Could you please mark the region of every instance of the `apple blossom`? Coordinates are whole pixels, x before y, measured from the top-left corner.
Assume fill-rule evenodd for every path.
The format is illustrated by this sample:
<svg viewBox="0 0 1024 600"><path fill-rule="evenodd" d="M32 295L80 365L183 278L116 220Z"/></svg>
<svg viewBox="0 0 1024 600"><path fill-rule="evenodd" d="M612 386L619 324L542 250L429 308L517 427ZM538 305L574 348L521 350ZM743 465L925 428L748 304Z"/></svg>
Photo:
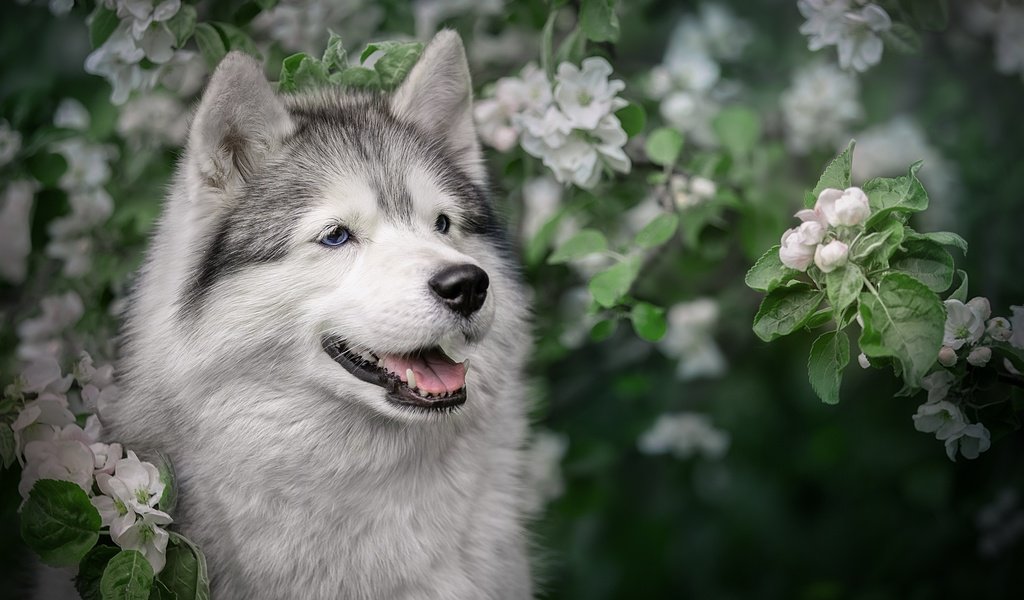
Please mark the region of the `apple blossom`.
<svg viewBox="0 0 1024 600"><path fill-rule="evenodd" d="M667 413L660 416L651 428L640 437L638 444L640 451L646 454L658 454L671 453L675 458L682 459L688 458L698 453L708 458L715 459L721 458L729 447L730 439L728 434L714 427L708 417L702 414L682 412L683 413Z"/></svg>
<svg viewBox="0 0 1024 600"><path fill-rule="evenodd" d="M94 466L96 473L103 473L109 475L113 474L117 463L123 456L123 449L121 444L116 443L106 444L97 442L90 445L90 449L93 453L95 462Z"/></svg>
<svg viewBox="0 0 1024 600"><path fill-rule="evenodd" d="M34 199L38 185L33 179L21 179L8 182L0 197L0 278L15 284L21 284L26 278L28 267L28 258L31 252L31 218Z"/></svg>
<svg viewBox="0 0 1024 600"><path fill-rule="evenodd" d="M953 367L957 362L957 355L955 350L948 346L943 346L940 350L938 356L938 362L945 367Z"/></svg>
<svg viewBox="0 0 1024 600"><path fill-rule="evenodd" d="M853 187L842 190L827 188L820 193L816 202L815 209L820 211L825 217L829 225L836 226L854 226L862 224L870 214L870 208L867 195L859 188Z"/></svg>
<svg viewBox="0 0 1024 600"><path fill-rule="evenodd" d="M935 402L927 402L919 406L917 412L913 417L914 426L917 431L925 433L934 433L938 440L945 440L954 435L966 424L966 419L961 410L954 404L948 401L943 400Z"/></svg>
<svg viewBox="0 0 1024 600"><path fill-rule="evenodd" d="M980 423L966 425L945 440L945 446L948 458L955 461L957 450L967 459L975 459L983 452L990 448L990 433L986 427Z"/></svg>
<svg viewBox="0 0 1024 600"><path fill-rule="evenodd" d="M1010 320L1012 325L1012 334L1009 341L1012 346L1019 349L1024 349L1024 306L1011 306L1012 315Z"/></svg>
<svg viewBox="0 0 1024 600"><path fill-rule="evenodd" d="M797 4L801 13L807 20L800 28L800 32L808 36L808 48L813 51L832 45L837 46L840 67L863 72L880 61L883 51L883 43L878 34L889 30L893 24L887 12L876 4L865 4L859 0L855 6L850 0L799 0Z"/></svg>
<svg viewBox="0 0 1024 600"><path fill-rule="evenodd" d="M870 362L868 358L863 352L858 355L858 362L861 368L866 369L870 367Z"/></svg>
<svg viewBox="0 0 1024 600"><path fill-rule="evenodd" d="M975 310L956 299L950 299L945 301L947 316L944 328L944 335L943 344L957 350L965 344L972 345L981 338L985 330L984 321ZM981 308L976 303L975 308Z"/></svg>
<svg viewBox="0 0 1024 600"><path fill-rule="evenodd" d="M927 402L932 403L940 401L946 398L951 387L955 380L953 374L945 370L938 370L922 378L921 387L928 392Z"/></svg>
<svg viewBox="0 0 1024 600"><path fill-rule="evenodd" d="M833 148L848 139L851 126L863 116L863 109L859 100L859 84L855 75L845 72L830 64L816 63L797 71L789 88L782 94L780 101L787 145L796 154L806 154L813 149L821 147Z"/></svg>
<svg viewBox="0 0 1024 600"><path fill-rule="evenodd" d="M991 359L992 355L992 351L990 347L980 346L972 349L967 358L968 363L976 367L985 367Z"/></svg>
<svg viewBox="0 0 1024 600"><path fill-rule="evenodd" d="M171 517L164 512L153 510L148 512L140 514L137 520L117 535L112 534L112 540L122 548L128 550L137 550L144 556L153 568L154 573L159 573L164 567L166 563L166 548L169 538L168 532L158 526L172 523Z"/></svg>
<svg viewBox="0 0 1024 600"><path fill-rule="evenodd" d="M800 271L806 271L814 259L816 246L803 244L797 228L793 228L786 231L782 236L779 254L780 259L783 264L788 267Z"/></svg>
<svg viewBox="0 0 1024 600"><path fill-rule="evenodd" d="M676 374L679 379L689 380L701 377L714 377L722 375L726 369L726 360L713 335L720 313L719 305L711 298L699 298L694 300L676 304L667 313L668 326L665 335L659 343L660 350L668 356L679 359Z"/></svg>
<svg viewBox="0 0 1024 600"><path fill-rule="evenodd" d="M991 315L991 308L989 300L984 297L974 297L965 304L969 308L975 313L982 322L987 321Z"/></svg>
<svg viewBox="0 0 1024 600"><path fill-rule="evenodd" d="M1010 340L1012 336L1012 331L1010 323L1006 318L1000 317L994 317L987 322L986 327L986 334L994 340L1002 342Z"/></svg>
<svg viewBox="0 0 1024 600"><path fill-rule="evenodd" d="M124 503L133 510L141 514L154 509L162 494L165 486L160 477L159 472L155 466L147 462L140 461L135 453L129 450L126 457L116 461L113 475L102 473L97 475L96 480L101 491L105 494Z"/></svg>
<svg viewBox="0 0 1024 600"><path fill-rule="evenodd" d="M89 494L93 482L94 460L93 453L85 443L76 439L33 440L25 445L25 465L18 488L22 498L27 498L34 484L41 479L52 479L73 482Z"/></svg>
<svg viewBox="0 0 1024 600"><path fill-rule="evenodd" d="M831 272L847 263L849 249L848 245L838 240L834 240L827 244L819 245L815 251L814 260L815 264L822 272L827 273Z"/></svg>

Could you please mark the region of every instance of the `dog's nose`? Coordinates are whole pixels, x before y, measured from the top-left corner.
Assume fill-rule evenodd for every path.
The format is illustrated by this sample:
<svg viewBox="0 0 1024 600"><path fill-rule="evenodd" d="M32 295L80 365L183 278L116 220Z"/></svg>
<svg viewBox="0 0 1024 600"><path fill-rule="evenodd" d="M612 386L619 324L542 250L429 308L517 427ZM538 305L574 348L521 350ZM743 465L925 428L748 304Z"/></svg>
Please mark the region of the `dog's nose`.
<svg viewBox="0 0 1024 600"><path fill-rule="evenodd" d="M452 310L467 318L481 308L486 298L489 281L487 273L479 267L471 264L456 264L444 268L433 276L428 283L433 292Z"/></svg>

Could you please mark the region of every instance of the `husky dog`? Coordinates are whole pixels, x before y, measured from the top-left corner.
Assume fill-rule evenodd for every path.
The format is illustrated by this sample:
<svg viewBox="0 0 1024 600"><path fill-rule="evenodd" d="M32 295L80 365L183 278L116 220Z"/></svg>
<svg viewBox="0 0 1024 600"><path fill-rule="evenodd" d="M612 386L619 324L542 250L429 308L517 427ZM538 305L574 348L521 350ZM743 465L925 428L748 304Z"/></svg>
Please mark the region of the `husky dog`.
<svg viewBox="0 0 1024 600"><path fill-rule="evenodd" d="M176 526L206 552L215 600L365 598L452 599L527 598L532 594L523 523L522 447L527 429L522 370L529 342L525 295L487 191L481 151L473 128L471 79L462 43L454 32L437 34L403 84L392 94L363 94L330 89L292 95L275 94L256 62L243 54L229 53L213 74L193 120L187 145L129 305L119 368L122 398L99 408L109 438L169 456L178 475Z"/></svg>

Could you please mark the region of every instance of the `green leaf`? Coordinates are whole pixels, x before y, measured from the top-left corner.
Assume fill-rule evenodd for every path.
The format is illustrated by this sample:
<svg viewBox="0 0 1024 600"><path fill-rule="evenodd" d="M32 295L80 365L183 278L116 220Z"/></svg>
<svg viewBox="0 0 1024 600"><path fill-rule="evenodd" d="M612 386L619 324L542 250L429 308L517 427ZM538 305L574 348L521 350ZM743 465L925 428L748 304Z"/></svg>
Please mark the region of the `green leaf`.
<svg viewBox="0 0 1024 600"><path fill-rule="evenodd" d="M46 187L56 187L61 177L67 170L68 165L66 160L61 154L42 151L44 152L37 152L28 159L27 164L28 169L32 176Z"/></svg>
<svg viewBox="0 0 1024 600"><path fill-rule="evenodd" d="M262 55L255 43L245 31L229 23L217 22L212 24L220 34L226 50L230 51L234 50L243 52L252 56L258 60L262 61Z"/></svg>
<svg viewBox="0 0 1024 600"><path fill-rule="evenodd" d="M633 282L638 274L640 265L639 260L633 257L616 264L606 270L595 275L590 281L588 287L595 301L600 305L606 308L614 307L621 298L629 292Z"/></svg>
<svg viewBox="0 0 1024 600"><path fill-rule="evenodd" d="M670 240L677 230L679 222L679 216L673 213L663 213L656 217L639 231L635 237L634 243L641 248L652 248L663 244Z"/></svg>
<svg viewBox="0 0 1024 600"><path fill-rule="evenodd" d="M828 404L837 404L839 400L839 394L843 370L848 364L850 357L849 341L845 332L841 331L824 332L812 345L808 362L808 376L812 387L822 401Z"/></svg>
<svg viewBox="0 0 1024 600"><path fill-rule="evenodd" d="M333 69L343 69L347 67L347 53L343 45L342 38L337 34L330 30L328 43L321 61L325 69L329 71Z"/></svg>
<svg viewBox="0 0 1024 600"><path fill-rule="evenodd" d="M175 38L175 46L181 49L191 37L195 30L197 22L197 12L194 6L187 4L182 4L179 10L167 23L168 28Z"/></svg>
<svg viewBox="0 0 1024 600"><path fill-rule="evenodd" d="M765 297L754 319L753 330L761 340L769 342L789 334L802 327L814 313L824 296L824 292L818 291L803 283L796 283L774 289Z"/></svg>
<svg viewBox="0 0 1024 600"><path fill-rule="evenodd" d="M954 269L954 262L952 256L939 243L924 239L914 239L904 241L904 250L897 252L890 262L890 267L894 270L906 273L924 284L934 292L941 292L946 290L952 285Z"/></svg>
<svg viewBox="0 0 1024 600"><path fill-rule="evenodd" d="M894 213L907 214L925 210L928 205L928 196L916 175L921 166L922 162L918 162L911 166L908 175L895 178L876 178L866 182L862 188L869 198L872 215L866 223L866 227L871 228Z"/></svg>
<svg viewBox="0 0 1024 600"><path fill-rule="evenodd" d="M799 271L785 266L779 257L780 245L775 245L764 254L757 261L747 272L744 280L747 286L755 290L766 292L770 292L782 284L788 282L799 275Z"/></svg>
<svg viewBox="0 0 1024 600"><path fill-rule="evenodd" d="M890 258L896 251L904 239L905 229L900 221L892 220L882 230L860 237L853 245L850 251L850 259L866 267L873 267L884 268L888 266Z"/></svg>
<svg viewBox="0 0 1024 600"><path fill-rule="evenodd" d="M945 246L952 246L957 248L966 256L969 247L966 240L956 233L950 232L942 232L920 233L916 232L910 228L906 228L905 235L906 239L923 239L932 241Z"/></svg>
<svg viewBox="0 0 1024 600"><path fill-rule="evenodd" d="M100 586L103 600L148 600L154 577L153 569L144 556L136 550L123 550L110 559L102 575Z"/></svg>
<svg viewBox="0 0 1024 600"><path fill-rule="evenodd" d="M105 569L110 559L119 553L119 548L113 546L100 544L96 546L85 555L78 567L78 572L75 578L75 587L82 600L101 600L102 596L100 587L100 583Z"/></svg>
<svg viewBox="0 0 1024 600"><path fill-rule="evenodd" d="M744 107L735 106L724 109L715 116L712 122L712 127L723 146L734 156L745 156L753 150L761 135L761 127L760 120L756 113Z"/></svg>
<svg viewBox="0 0 1024 600"><path fill-rule="evenodd" d="M667 329L667 324L664 308L656 306L646 302L639 302L633 306L630 316L634 329L640 338L650 342L655 342L661 339L664 335Z"/></svg>
<svg viewBox="0 0 1024 600"><path fill-rule="evenodd" d="M379 90L382 86L379 74L374 70L358 66L352 66L330 76L330 82L339 85L355 88L364 89Z"/></svg>
<svg viewBox="0 0 1024 600"><path fill-rule="evenodd" d="M39 555L42 561L52 566L76 566L98 540L101 523L100 515L90 502L88 495L77 485L70 482L44 479L36 482L22 508L21 517L21 535L26 544Z"/></svg>
<svg viewBox="0 0 1024 600"><path fill-rule="evenodd" d="M116 11L105 8L102 6L98 6L94 13L90 16L89 25L89 37L92 48L97 48L103 44L113 33L119 25L120 20L117 16Z"/></svg>
<svg viewBox="0 0 1024 600"><path fill-rule="evenodd" d="M162 452L156 451L151 456L151 463L157 467L161 481L164 485L164 490L158 502L158 507L163 511L172 514L175 512L177 501L177 490L175 472L169 456Z"/></svg>
<svg viewBox="0 0 1024 600"><path fill-rule="evenodd" d="M851 165L855 142L851 140L846 149L830 162L820 177L811 194L805 201L805 205L809 208L813 207L820 192L827 188L846 189L852 185Z"/></svg>
<svg viewBox="0 0 1024 600"><path fill-rule="evenodd" d="M195 39L201 54L209 67L214 68L223 58L227 54L227 49L218 31L210 23L199 23L195 28L194 33Z"/></svg>
<svg viewBox="0 0 1024 600"><path fill-rule="evenodd" d="M282 60L282 69L279 84L279 91L287 93L322 86L327 82L327 72L322 63L318 60L303 53L296 53Z"/></svg>
<svg viewBox="0 0 1024 600"><path fill-rule="evenodd" d="M881 37L887 46L899 52L906 54L916 54L920 52L922 47L922 43L920 35L912 28L903 23L897 22L892 24L891 29L879 33Z"/></svg>
<svg viewBox="0 0 1024 600"><path fill-rule="evenodd" d="M177 600L210 600L209 579L205 558L199 548L185 538L174 532L170 532L170 538L167 550L167 561L165 567L158 576L158 580L174 593Z"/></svg>
<svg viewBox="0 0 1024 600"><path fill-rule="evenodd" d="M955 299L965 303L968 301L968 273L960 268L956 271L960 278L961 284L947 297L950 299Z"/></svg>
<svg viewBox="0 0 1024 600"><path fill-rule="evenodd" d="M548 259L548 264L558 264L568 262L588 255L605 251L607 247L607 240L601 232L591 229L582 229L561 245Z"/></svg>
<svg viewBox="0 0 1024 600"><path fill-rule="evenodd" d="M553 39L555 26L559 11L557 6L552 6L541 33L540 53L541 67L547 75L550 80L554 74L553 53Z"/></svg>
<svg viewBox="0 0 1024 600"><path fill-rule="evenodd" d="M599 342L611 337L617 328L618 324L618 320L613 318L598 321L591 329L589 335L591 340L595 342Z"/></svg>
<svg viewBox="0 0 1024 600"><path fill-rule="evenodd" d="M582 0L579 10L580 26L588 39L598 42L617 42L619 35L619 21L615 11L615 0Z"/></svg>
<svg viewBox="0 0 1024 600"><path fill-rule="evenodd" d="M631 138L642 132L646 122L646 114L644 110L640 105L631 102L626 106L618 110L615 115L619 120L625 133Z"/></svg>
<svg viewBox="0 0 1024 600"><path fill-rule="evenodd" d="M829 302L838 315L856 300L864 285L864 277L862 271L856 264L848 263L848 264L825 275L826 287Z"/></svg>
<svg viewBox="0 0 1024 600"><path fill-rule="evenodd" d="M177 596L168 586L158 579L154 579L149 598L149 600L177 600Z"/></svg>
<svg viewBox="0 0 1024 600"><path fill-rule="evenodd" d="M830 306L818 310L812 314L802 326L806 330L811 331L820 327L832 321L835 314Z"/></svg>
<svg viewBox="0 0 1024 600"><path fill-rule="evenodd" d="M381 88L386 91L393 90L402 82L421 56L423 49L423 44L419 42L408 42L387 41L368 44L361 56L361 60L365 61L368 57L379 50L382 54L372 66L379 76Z"/></svg>
<svg viewBox="0 0 1024 600"><path fill-rule="evenodd" d="M912 388L919 387L921 379L935 363L942 343L944 326L946 316L944 307L937 295L916 279L901 273L889 273L882 277L875 292L862 293L859 300L860 315L864 323L859 342L861 351L870 357L893 357L901 367L905 383Z"/></svg>
<svg viewBox="0 0 1024 600"><path fill-rule="evenodd" d="M5 423L0 423L0 461L5 469L12 465L16 459L16 446L13 432L10 426Z"/></svg>
<svg viewBox="0 0 1024 600"><path fill-rule="evenodd" d="M675 164L681 152L683 144L683 138L681 133L672 128L662 127L651 132L645 143L645 151L650 160L655 164L669 168Z"/></svg>

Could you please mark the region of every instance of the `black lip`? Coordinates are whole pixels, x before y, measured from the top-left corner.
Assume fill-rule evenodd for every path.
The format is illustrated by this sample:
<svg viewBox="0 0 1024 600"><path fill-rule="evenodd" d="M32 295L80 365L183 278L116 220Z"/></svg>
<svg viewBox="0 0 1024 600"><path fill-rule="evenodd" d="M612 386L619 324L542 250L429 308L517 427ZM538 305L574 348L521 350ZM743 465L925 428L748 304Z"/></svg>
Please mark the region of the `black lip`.
<svg viewBox="0 0 1024 600"><path fill-rule="evenodd" d="M413 390L397 376L363 359L357 354L350 352L344 341L337 338L325 338L322 342L323 349L332 359L360 380L382 387L386 392L385 399L395 405L429 411L453 409L465 403L467 396L465 387L445 396L423 396Z"/></svg>

